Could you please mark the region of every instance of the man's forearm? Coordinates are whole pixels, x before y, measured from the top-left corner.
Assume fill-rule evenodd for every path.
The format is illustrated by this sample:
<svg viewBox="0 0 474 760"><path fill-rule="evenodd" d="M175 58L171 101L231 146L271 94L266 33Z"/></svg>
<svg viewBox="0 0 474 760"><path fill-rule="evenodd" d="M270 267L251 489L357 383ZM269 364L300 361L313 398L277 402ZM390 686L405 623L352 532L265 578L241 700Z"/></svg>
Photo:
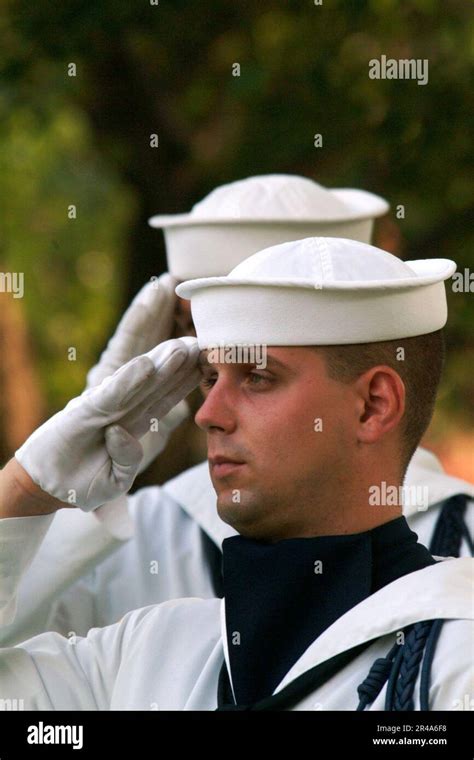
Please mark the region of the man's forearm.
<svg viewBox="0 0 474 760"><path fill-rule="evenodd" d="M12 458L0 472L0 519L12 517L24 517L51 513L69 505L51 496L34 483L26 471L15 458Z"/></svg>

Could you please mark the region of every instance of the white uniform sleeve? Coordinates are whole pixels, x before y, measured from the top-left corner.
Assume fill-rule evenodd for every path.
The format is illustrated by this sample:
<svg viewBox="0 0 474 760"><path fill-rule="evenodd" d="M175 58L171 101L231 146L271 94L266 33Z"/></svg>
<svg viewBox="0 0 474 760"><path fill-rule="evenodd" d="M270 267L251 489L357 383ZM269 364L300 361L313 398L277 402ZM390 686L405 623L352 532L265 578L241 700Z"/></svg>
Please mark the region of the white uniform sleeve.
<svg viewBox="0 0 474 760"><path fill-rule="evenodd" d="M25 710L110 710L116 680L124 654L127 650L136 625L136 619L143 617L143 610L141 614L131 613L119 623L102 629L97 628L90 631L87 637L68 639L56 633L43 633L17 646L0 649L0 693L6 702L15 700Z"/></svg>
<svg viewBox="0 0 474 760"><path fill-rule="evenodd" d="M16 597L19 583L23 574L30 564L53 519L54 514L16 518L5 518L0 520L0 626L8 623L14 618L16 610Z"/></svg>
<svg viewBox="0 0 474 760"><path fill-rule="evenodd" d="M200 526L182 509L180 505L159 487L153 486L138 491L129 498L129 508L134 527L134 537L102 560L90 571L77 581L58 598L50 614L47 630L53 630L68 635L72 632L84 636L92 626L102 627L115 623L131 610L161 603L168 600L189 597L211 598L215 596L213 583L212 562L208 555L210 539L206 540ZM24 640L25 636L14 641Z"/></svg>
<svg viewBox="0 0 474 760"><path fill-rule="evenodd" d="M215 596L211 569L207 553L207 544L198 523L183 510L176 500L159 487L154 486L139 490L128 498L128 513L134 536L129 540L118 540L119 530L124 524L122 515L113 526L110 521L116 514L111 510L106 520L98 521L95 513L87 513L74 509L59 510L56 515L35 557L19 582L20 569L16 574L18 587L16 616L7 624L0 625L0 646L13 645L45 631L54 631L65 635L86 635L91 628L107 626L118 621L129 611L172 599L187 597L211 598ZM20 543L28 540L28 518L17 518L25 526Z"/></svg>
<svg viewBox="0 0 474 760"><path fill-rule="evenodd" d="M52 618L57 602L68 589L79 583L75 604L77 614L81 614L86 631L96 624L91 613L88 618L85 609L93 612L93 604L85 605L85 589L78 580L124 543L110 532L94 515L74 509L62 509L55 514L32 517L6 518L0 521L0 645L15 643L52 627ZM63 607L62 614L65 634L71 629Z"/></svg>

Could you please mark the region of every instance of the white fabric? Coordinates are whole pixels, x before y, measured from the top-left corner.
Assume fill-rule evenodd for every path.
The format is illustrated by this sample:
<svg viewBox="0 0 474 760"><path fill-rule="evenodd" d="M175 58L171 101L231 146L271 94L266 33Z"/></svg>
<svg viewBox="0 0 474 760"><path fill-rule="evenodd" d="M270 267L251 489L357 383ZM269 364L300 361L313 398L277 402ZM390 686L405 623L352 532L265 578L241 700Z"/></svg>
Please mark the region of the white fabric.
<svg viewBox="0 0 474 760"><path fill-rule="evenodd" d="M17 611L17 594L20 581L30 565L38 546L50 527L54 514L50 514L37 517L9 518L0 520L0 623L14 619Z"/></svg>
<svg viewBox="0 0 474 760"><path fill-rule="evenodd" d="M285 224L263 223L247 225L229 222L225 224L208 226L203 225L175 227L164 229L168 267L175 277L182 281L195 278L226 275L241 262L258 251L270 245L276 245L291 240L303 239L315 234L328 237L344 237L369 243L372 235L373 220L358 220L341 223L295 223L289 222Z"/></svg>
<svg viewBox="0 0 474 760"><path fill-rule="evenodd" d="M0 520L0 589L6 589L4 596L10 596L18 590L17 612L11 607L0 631L0 644L12 644L47 630L84 635L93 627L115 623L132 609L181 597L196 596L206 598L214 596L209 563L205 553L201 528L219 548L224 539L237 533L217 515L215 494L210 480L207 461L181 474L161 487L147 487L128 497L127 515L134 533L130 540L117 540L112 511L109 523L99 523L92 514L72 509L60 510L55 516L40 546L41 540L50 522L50 516L15 519L15 540L12 539L11 519ZM464 492L474 498L473 485L446 475L434 455L419 448L411 461L405 482L407 486L429 485L428 497L437 501ZM409 525L418 535L421 543L429 545L440 510L440 504L431 501L428 510L419 511L412 505L404 509ZM472 529L474 503L471 499L466 518ZM469 555L468 545L462 542L461 556ZM158 573L151 573L151 563L157 561ZM120 525L122 517L120 513L115 517Z"/></svg>
<svg viewBox="0 0 474 760"><path fill-rule="evenodd" d="M195 338L184 338L166 342L127 363L111 376L105 378L99 386L87 390L36 430L14 455L34 481L46 492L65 502L73 503L88 511L113 499L129 490L137 474L144 452L138 440L149 429L151 420L160 420L198 384L200 376L197 366L198 351Z"/></svg>
<svg viewBox="0 0 474 760"><path fill-rule="evenodd" d="M333 237L345 237L370 243L374 218L387 212L389 207L385 200L371 193L352 189L330 190L307 178L291 175L272 174L252 177L220 186L193 207L189 214L153 216L149 221L150 225L164 230L169 271L176 277L183 280L198 277L224 275L246 258L265 247L314 235Z"/></svg>
<svg viewBox="0 0 474 760"><path fill-rule="evenodd" d="M174 290L177 283L167 272L158 278L146 283L137 294L122 316L113 336L109 341L98 362L88 373L86 386L88 389L96 386L131 359L150 350L160 343L170 339L173 328L174 309L176 300Z"/></svg>
<svg viewBox="0 0 474 760"><path fill-rule="evenodd" d="M395 256L373 246L340 238L307 238L264 249L240 264L225 277L208 277L181 283L176 290L179 296L190 299L193 317L200 348L229 344L298 345L323 345L374 342L425 334L440 329L447 321L447 308L444 281L455 272L455 262L439 259L403 262Z"/></svg>
<svg viewBox="0 0 474 760"><path fill-rule="evenodd" d="M159 421L158 429L153 431L149 430L140 440L143 451L143 457L138 468L138 473L142 472L165 448L171 434L189 414L189 406L186 400L182 400L175 406ZM123 539L129 538L133 532L133 527L127 509L127 496L124 494L95 509L93 513L96 518L103 523L106 527L116 538Z"/></svg>
<svg viewBox="0 0 474 760"><path fill-rule="evenodd" d="M16 600L0 616L0 645L14 644L40 632L52 630L67 635L71 631L78 635L85 635L91 628L115 623L131 610L175 598L195 596L205 598L214 597L211 574L206 553L206 547L200 525L186 513L176 501L159 487L149 487L141 490L129 498L129 512L134 531L132 540L119 541L90 513L69 509L57 512L51 524L51 515L31 518L15 518L15 540L11 540L13 518L0 520L0 598L7 600L16 595ZM21 541L20 528L24 531Z"/></svg>
<svg viewBox="0 0 474 760"><path fill-rule="evenodd" d="M213 710L217 705L218 676L226 653L225 604L217 599L182 599L132 612L112 627L92 630L85 639L74 637L64 638L54 633L44 633L18 646L0 650L0 690L3 699L22 699L25 710L110 710L150 709L169 710ZM472 575L474 560L450 559L398 579L348 611L311 644L277 686L276 692L312 667L360 643L381 636L347 667L295 706L294 710L354 710L358 702L357 687L366 676L375 659L387 654L402 627L418 621L435 618L445 619L433 661L430 700L432 710L456 710L473 696L473 664L469 654L473 641ZM368 709L383 710L386 686ZM415 709L419 709L419 680L415 688Z"/></svg>
<svg viewBox="0 0 474 760"><path fill-rule="evenodd" d="M295 175L279 174L253 176L217 187L202 200L194 205L189 214L153 216L150 220L151 226L160 227L210 222L221 223L237 219L244 222L268 221L277 223L283 221L343 221L351 219L372 218L386 213L389 207L385 200L373 194L364 191L348 189L329 190L311 179Z"/></svg>
<svg viewBox="0 0 474 760"><path fill-rule="evenodd" d="M167 272L158 277L154 278L143 286L123 315L112 337L109 341L98 362L88 373L86 389L97 386L107 377L111 375L123 365L135 357L152 349L159 344L170 339L172 335L176 302L175 288L177 281ZM187 403L184 399L161 420L158 431L147 431L140 440L143 450L143 456L138 471L142 472L166 446L170 433L190 414Z"/></svg>
<svg viewBox="0 0 474 760"><path fill-rule="evenodd" d="M440 462L434 453L420 446L413 456L406 473L404 484L415 489L425 487L427 491L429 505L437 504L457 494L464 494L474 500L474 484L445 473ZM410 503L404 509L404 514L409 520L419 512L416 503ZM467 518L472 522L473 510L468 510ZM429 541L421 541L427 545ZM471 536L474 535L474 531L471 531ZM417 531L416 527L412 528Z"/></svg>
<svg viewBox="0 0 474 760"><path fill-rule="evenodd" d="M176 300L175 287L177 282L169 273L164 273L160 277L154 278L143 286L123 315L113 335L101 355L97 364L88 372L86 389L97 386L107 377L133 358L152 349L157 345L171 338L173 329ZM170 434L189 416L189 405L183 400L159 421L158 430L148 430L140 440L143 451L143 456L138 468L138 473L143 472L154 459L166 448ZM95 510L94 514L114 536L120 539L128 538L133 532L133 527L128 514L126 503L126 496L122 495Z"/></svg>

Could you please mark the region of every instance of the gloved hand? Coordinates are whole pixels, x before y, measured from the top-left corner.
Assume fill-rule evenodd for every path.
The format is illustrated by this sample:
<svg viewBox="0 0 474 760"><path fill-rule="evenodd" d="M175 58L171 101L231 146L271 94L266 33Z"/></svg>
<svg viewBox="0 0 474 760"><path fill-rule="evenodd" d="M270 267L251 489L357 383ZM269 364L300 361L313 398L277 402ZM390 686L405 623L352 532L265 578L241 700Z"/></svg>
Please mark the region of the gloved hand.
<svg viewBox="0 0 474 760"><path fill-rule="evenodd" d="M195 338L181 338L160 344L147 353L131 360L106 379L98 386L85 391L35 431L15 454L16 459L42 489L63 502L76 505L88 512L130 490L144 452L139 440L149 428L152 420L160 420L199 383L200 375L197 365L199 349Z"/></svg>
<svg viewBox="0 0 474 760"><path fill-rule="evenodd" d="M168 272L157 279L144 285L135 297L121 319L114 334L108 343L98 362L88 373L86 389L94 387L128 361L138 355L148 352L155 346L171 337L173 326L173 319L176 297L174 290L177 282ZM138 472L142 472L158 455L166 447L170 434L189 416L189 406L184 399L162 421L157 430L148 431L140 441L143 448L143 455Z"/></svg>

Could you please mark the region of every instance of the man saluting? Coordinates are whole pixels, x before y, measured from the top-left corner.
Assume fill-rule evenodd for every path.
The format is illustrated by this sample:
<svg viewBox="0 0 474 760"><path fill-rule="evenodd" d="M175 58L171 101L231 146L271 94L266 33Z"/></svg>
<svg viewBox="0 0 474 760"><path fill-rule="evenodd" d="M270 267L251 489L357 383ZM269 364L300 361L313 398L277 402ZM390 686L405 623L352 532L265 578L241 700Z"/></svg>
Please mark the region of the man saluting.
<svg viewBox="0 0 474 760"><path fill-rule="evenodd" d="M72 646L58 634L43 634L1 653L1 690L13 699L19 689L31 708L84 709L204 709L455 709L472 690L472 666L468 655L472 641L471 558L437 560L415 539L398 505L372 502L373 486L400 488L407 464L430 420L442 365L442 331L447 315L444 283L456 266L447 260L403 262L377 248L343 239L310 238L269 248L247 259L227 276L190 281L178 286L177 294L190 299L201 353L198 359L207 395L195 421L207 431L210 469L220 517L239 532L223 543L224 600L183 599L132 612L116 625L94 630ZM3 473L1 507L4 517L54 511L73 488L82 507L92 507L129 488L141 457L135 441L142 434L150 409L158 418L184 395L195 380L196 346L171 342L158 347L75 401L30 437ZM266 367L237 363L208 363L206 351L217 346L241 344L266 346ZM44 463L68 456L73 460L66 481L54 482ZM0 597L13 606L13 591Z"/></svg>

